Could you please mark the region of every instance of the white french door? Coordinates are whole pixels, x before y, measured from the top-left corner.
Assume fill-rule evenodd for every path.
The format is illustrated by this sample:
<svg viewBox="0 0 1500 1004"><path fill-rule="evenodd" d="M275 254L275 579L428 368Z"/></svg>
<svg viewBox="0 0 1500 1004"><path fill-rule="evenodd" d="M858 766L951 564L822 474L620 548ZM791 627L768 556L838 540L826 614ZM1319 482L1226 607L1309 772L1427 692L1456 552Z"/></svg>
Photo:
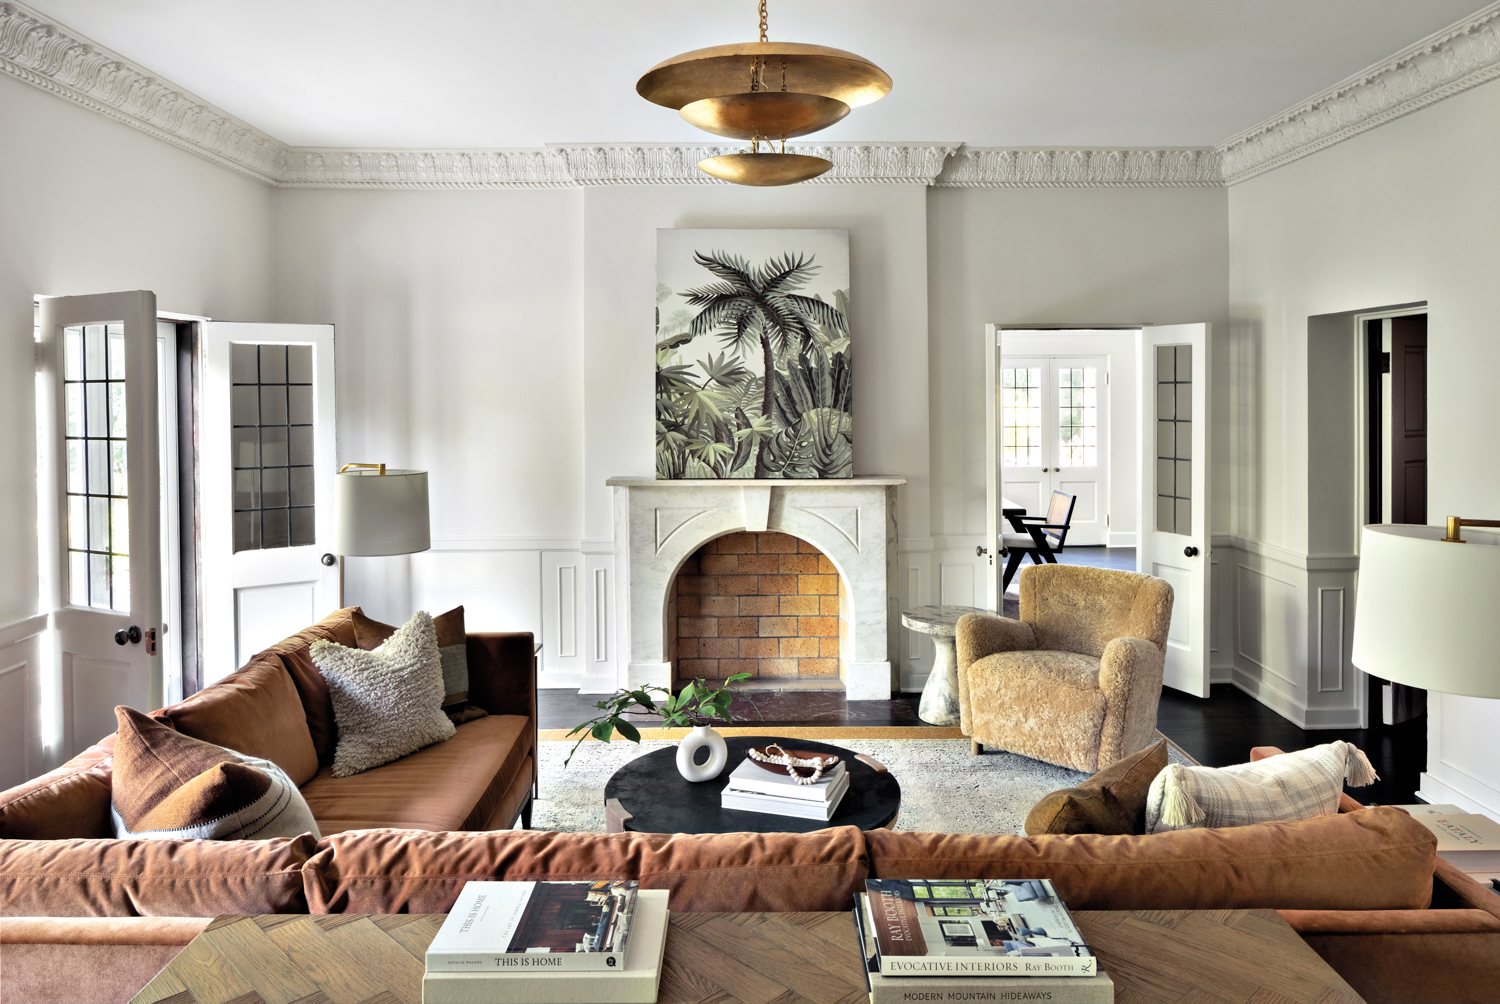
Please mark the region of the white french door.
<svg viewBox="0 0 1500 1004"><path fill-rule="evenodd" d="M1208 436L1209 394L1209 324L1146 327L1141 334L1140 396L1142 443L1140 526L1137 570L1165 579L1174 589L1174 603L1166 656L1164 684L1200 697L1209 697L1210 598Z"/></svg>
<svg viewBox="0 0 1500 1004"><path fill-rule="evenodd" d="M1103 357L1055 357L1005 357L1000 361L999 388L1000 452L1004 497L1026 509L1029 515L1045 514L1054 490L1077 496L1066 545L1105 545L1108 537L1108 360Z"/></svg>
<svg viewBox="0 0 1500 1004"><path fill-rule="evenodd" d="M162 654L163 611L162 526L162 449L169 417L160 399L161 368L170 362L159 343L154 294L147 290L108 294L44 298L40 301L38 362L39 470L39 531L41 535L45 601L53 620L53 704L66 755L115 730L114 706L122 704L147 712L164 704L167 663Z"/></svg>
<svg viewBox="0 0 1500 1004"><path fill-rule="evenodd" d="M201 325L198 464L202 681L205 686L231 673L260 650L306 627L338 607L338 575L333 554L333 478L336 468L334 389L334 328L328 325L205 322Z"/></svg>

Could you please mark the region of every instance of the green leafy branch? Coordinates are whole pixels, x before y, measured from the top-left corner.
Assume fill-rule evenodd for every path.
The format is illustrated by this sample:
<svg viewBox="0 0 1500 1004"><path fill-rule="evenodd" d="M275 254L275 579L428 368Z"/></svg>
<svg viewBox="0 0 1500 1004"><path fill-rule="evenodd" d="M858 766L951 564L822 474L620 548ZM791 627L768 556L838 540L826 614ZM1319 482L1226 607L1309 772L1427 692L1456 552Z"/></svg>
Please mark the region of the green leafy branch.
<svg viewBox="0 0 1500 1004"><path fill-rule="evenodd" d="M580 745L590 737L608 743L616 732L629 741L639 744L641 737L638 727L622 716L631 712L661 716L661 727L694 727L716 721L727 723L732 721L729 709L736 692L731 689L733 684L751 678L751 673L738 673L727 678L723 687L710 689L702 678L691 681L675 695L667 689L649 685L633 690L621 692L593 705L604 713L575 727L567 733L567 737L582 733L564 762L565 768ZM764 718L748 694L740 691L759 716ZM666 698L652 698L653 691Z"/></svg>

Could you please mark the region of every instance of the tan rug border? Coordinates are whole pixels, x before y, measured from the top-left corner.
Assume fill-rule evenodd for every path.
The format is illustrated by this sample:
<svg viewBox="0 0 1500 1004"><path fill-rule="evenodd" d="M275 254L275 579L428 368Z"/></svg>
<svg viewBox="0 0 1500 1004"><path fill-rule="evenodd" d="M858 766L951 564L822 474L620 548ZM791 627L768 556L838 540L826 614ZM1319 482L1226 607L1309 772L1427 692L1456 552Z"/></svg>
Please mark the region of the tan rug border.
<svg viewBox="0 0 1500 1004"><path fill-rule="evenodd" d="M767 735L791 739L825 740L832 742L843 739L947 739L964 738L958 727L914 726L781 726L767 725L718 727L717 731L726 736ZM689 730L684 728L641 728L641 738L647 740L674 740L683 738ZM543 729L538 731L538 741L577 741L578 735L569 738L567 729Z"/></svg>

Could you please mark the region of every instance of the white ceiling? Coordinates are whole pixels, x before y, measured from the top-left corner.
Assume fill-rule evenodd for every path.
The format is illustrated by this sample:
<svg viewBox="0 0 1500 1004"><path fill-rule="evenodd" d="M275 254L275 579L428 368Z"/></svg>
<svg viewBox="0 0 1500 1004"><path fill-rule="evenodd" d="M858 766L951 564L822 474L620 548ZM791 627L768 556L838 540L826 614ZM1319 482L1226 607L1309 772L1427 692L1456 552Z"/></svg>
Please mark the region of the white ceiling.
<svg viewBox="0 0 1500 1004"><path fill-rule="evenodd" d="M658 60L690 48L755 38L754 0L422 0L28 0L28 6L293 146L379 148L537 147L549 142L703 141L711 138L634 94L634 80ZM829 140L954 141L997 146L1212 146L1487 5L1481 0L770 0L770 38L848 48L881 65L896 81L892 94L818 136Z"/></svg>

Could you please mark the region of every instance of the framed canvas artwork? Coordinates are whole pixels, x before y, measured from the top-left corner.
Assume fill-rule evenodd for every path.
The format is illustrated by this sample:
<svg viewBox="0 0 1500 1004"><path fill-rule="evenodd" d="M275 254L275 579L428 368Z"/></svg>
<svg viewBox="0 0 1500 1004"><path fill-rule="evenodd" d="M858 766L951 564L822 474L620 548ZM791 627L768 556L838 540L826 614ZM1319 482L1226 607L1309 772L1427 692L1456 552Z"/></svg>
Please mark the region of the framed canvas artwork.
<svg viewBox="0 0 1500 1004"><path fill-rule="evenodd" d="M846 230L712 230L658 229L655 348L656 470L658 479L783 478L846 478L853 476L848 234Z"/></svg>

